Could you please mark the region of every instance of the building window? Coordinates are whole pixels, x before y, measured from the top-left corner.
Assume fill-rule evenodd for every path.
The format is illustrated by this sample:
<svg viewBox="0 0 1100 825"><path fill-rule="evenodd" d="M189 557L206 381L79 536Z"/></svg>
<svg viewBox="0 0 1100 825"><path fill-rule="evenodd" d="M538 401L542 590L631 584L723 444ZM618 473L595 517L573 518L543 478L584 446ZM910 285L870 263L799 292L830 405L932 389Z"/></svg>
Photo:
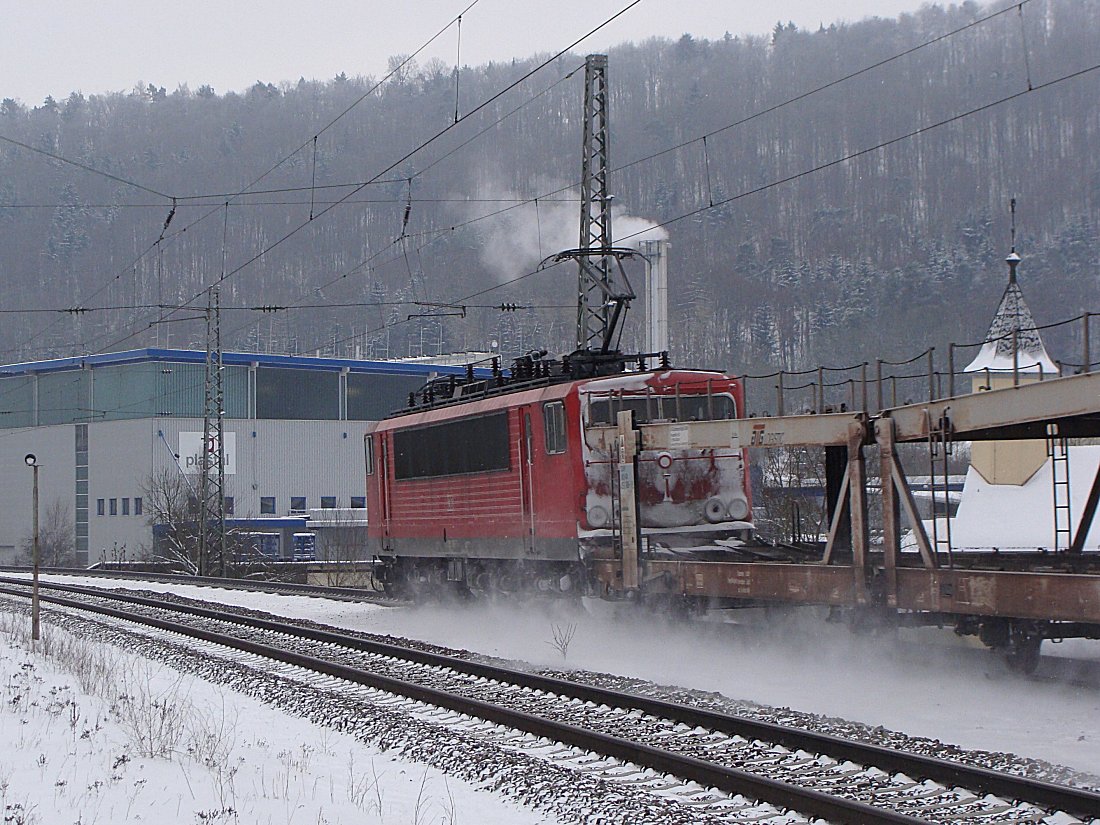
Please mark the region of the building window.
<svg viewBox="0 0 1100 825"><path fill-rule="evenodd" d="M545 441L546 452L550 454L564 453L566 449L566 431L564 409L564 403L559 401L544 404L543 409Z"/></svg>
<svg viewBox="0 0 1100 825"><path fill-rule="evenodd" d="M340 419L339 389L340 381L338 372L262 367L256 371L256 415L262 419L321 419L336 420ZM198 398L202 398L200 382L200 392Z"/></svg>
<svg viewBox="0 0 1100 825"><path fill-rule="evenodd" d="M352 496L350 499L350 505L352 509L366 509L366 498L362 496Z"/></svg>
<svg viewBox="0 0 1100 825"><path fill-rule="evenodd" d="M118 514L118 500L115 498L109 498L109 515L114 516Z"/></svg>
<svg viewBox="0 0 1100 825"><path fill-rule="evenodd" d="M273 515L276 511L275 506L275 497L265 497L260 497L260 514L269 514Z"/></svg>
<svg viewBox="0 0 1100 825"><path fill-rule="evenodd" d="M295 496L291 498L291 503L290 507L291 511L303 511L307 509L307 501L306 497L301 497Z"/></svg>
<svg viewBox="0 0 1100 825"><path fill-rule="evenodd" d="M139 516L143 515L143 501L141 497L134 497L134 506L133 511L135 516Z"/></svg>
<svg viewBox="0 0 1100 825"><path fill-rule="evenodd" d="M231 496L224 496L224 507L226 515L234 515L234 498Z"/></svg>
<svg viewBox="0 0 1100 825"><path fill-rule="evenodd" d="M99 498L97 501L97 515L101 516L105 515L105 499Z"/></svg>
<svg viewBox="0 0 1100 825"><path fill-rule="evenodd" d="M333 496L322 496L320 500L320 507L323 509L335 509L337 506L337 497Z"/></svg>
<svg viewBox="0 0 1100 825"><path fill-rule="evenodd" d="M121 499L122 506L121 513L124 516L128 516L130 513L130 499L127 497Z"/></svg>

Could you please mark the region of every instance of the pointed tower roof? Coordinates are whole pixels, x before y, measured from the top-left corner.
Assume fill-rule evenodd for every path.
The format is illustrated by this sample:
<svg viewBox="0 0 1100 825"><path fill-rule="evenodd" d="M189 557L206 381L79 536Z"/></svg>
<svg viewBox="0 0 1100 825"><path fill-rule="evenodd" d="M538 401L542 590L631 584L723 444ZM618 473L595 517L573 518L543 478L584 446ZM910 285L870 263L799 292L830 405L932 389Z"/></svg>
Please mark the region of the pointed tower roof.
<svg viewBox="0 0 1100 825"><path fill-rule="evenodd" d="M1013 369L1013 331L1016 331L1016 361L1018 372L1057 374L1057 367L1049 356L1016 279L1016 268L1021 260L1014 248L1006 259L1009 269L1009 282L1005 290L981 349L973 361L964 368L964 372L990 371L1011 373Z"/></svg>

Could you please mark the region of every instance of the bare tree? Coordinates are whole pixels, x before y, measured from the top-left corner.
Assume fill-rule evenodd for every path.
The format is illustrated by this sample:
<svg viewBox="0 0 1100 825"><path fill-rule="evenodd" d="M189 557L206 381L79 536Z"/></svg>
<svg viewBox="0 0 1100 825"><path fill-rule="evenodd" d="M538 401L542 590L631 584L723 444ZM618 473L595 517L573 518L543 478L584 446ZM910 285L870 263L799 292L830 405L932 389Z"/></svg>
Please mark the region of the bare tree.
<svg viewBox="0 0 1100 825"><path fill-rule="evenodd" d="M76 565L75 542L75 526L71 510L67 501L59 497L53 500L42 512L39 523L39 559L41 565L49 567L62 567ZM23 539L20 546L21 556L26 563L30 563L33 556L33 534L27 534Z"/></svg>
<svg viewBox="0 0 1100 825"><path fill-rule="evenodd" d="M326 582L329 586L350 586L355 587L370 586L370 573L364 569L365 553L365 529L361 526L356 526L347 511L335 510L335 526L326 527L318 533L318 544L319 558L325 562Z"/></svg>
<svg viewBox="0 0 1100 825"><path fill-rule="evenodd" d="M567 656L568 649L575 634L578 626L574 623L569 623L564 625L552 624L551 628L552 632L552 639L546 642L560 653L564 660Z"/></svg>
<svg viewBox="0 0 1100 825"><path fill-rule="evenodd" d="M756 502L761 506L754 515L754 523L761 534L773 540L793 542L817 541L825 525L824 499L825 477L823 450L816 448L776 448L758 451L756 459L760 465L763 484Z"/></svg>
<svg viewBox="0 0 1100 825"><path fill-rule="evenodd" d="M175 467L167 467L152 472L142 489L149 524L154 528L153 544L151 556L155 559L179 564L190 573L197 574L199 567L199 522L197 497L185 476Z"/></svg>

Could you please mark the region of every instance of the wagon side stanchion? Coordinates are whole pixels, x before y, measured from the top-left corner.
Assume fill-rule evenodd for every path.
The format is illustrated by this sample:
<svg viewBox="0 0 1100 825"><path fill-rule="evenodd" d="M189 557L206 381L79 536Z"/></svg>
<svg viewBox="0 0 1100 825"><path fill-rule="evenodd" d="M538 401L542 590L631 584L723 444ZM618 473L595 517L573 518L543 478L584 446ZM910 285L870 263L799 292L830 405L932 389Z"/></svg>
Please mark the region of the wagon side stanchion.
<svg viewBox="0 0 1100 825"><path fill-rule="evenodd" d="M955 398L955 370L954 353L956 345L952 342L948 346L948 397Z"/></svg>
<svg viewBox="0 0 1100 825"><path fill-rule="evenodd" d="M930 403L935 400L934 349L934 347L930 347L927 351L928 385L928 399Z"/></svg>
<svg viewBox="0 0 1100 825"><path fill-rule="evenodd" d="M881 358L876 358L876 382L877 404L877 411L881 413L884 408L883 379L882 371L883 361Z"/></svg>
<svg viewBox="0 0 1100 825"><path fill-rule="evenodd" d="M864 361L860 366L861 398L861 410L866 414L870 413L868 406L868 378L867 374L868 362Z"/></svg>
<svg viewBox="0 0 1100 825"><path fill-rule="evenodd" d="M1082 347L1083 361L1082 372L1087 373L1091 372L1090 337L1089 320L1091 313L1087 311L1082 314Z"/></svg>
<svg viewBox="0 0 1100 825"><path fill-rule="evenodd" d="M620 536L621 543L622 587L624 593L629 599L637 594L640 582L639 567L641 541L637 489L637 462L640 433L634 428L633 413L630 409L617 413L616 458L615 471L618 479Z"/></svg>

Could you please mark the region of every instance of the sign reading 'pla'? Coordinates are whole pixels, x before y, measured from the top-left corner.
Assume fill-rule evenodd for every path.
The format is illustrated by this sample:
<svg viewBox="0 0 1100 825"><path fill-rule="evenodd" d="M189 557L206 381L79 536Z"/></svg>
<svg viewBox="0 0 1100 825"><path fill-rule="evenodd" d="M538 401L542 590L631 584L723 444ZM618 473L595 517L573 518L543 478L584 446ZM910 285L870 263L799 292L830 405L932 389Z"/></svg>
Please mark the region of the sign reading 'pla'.
<svg viewBox="0 0 1100 825"><path fill-rule="evenodd" d="M190 474L200 474L202 465L203 434L199 432L179 432L179 462L184 472ZM224 457L225 461L224 472L228 476L236 473L235 448L235 432L224 431L223 435ZM216 459L212 454L211 461Z"/></svg>

